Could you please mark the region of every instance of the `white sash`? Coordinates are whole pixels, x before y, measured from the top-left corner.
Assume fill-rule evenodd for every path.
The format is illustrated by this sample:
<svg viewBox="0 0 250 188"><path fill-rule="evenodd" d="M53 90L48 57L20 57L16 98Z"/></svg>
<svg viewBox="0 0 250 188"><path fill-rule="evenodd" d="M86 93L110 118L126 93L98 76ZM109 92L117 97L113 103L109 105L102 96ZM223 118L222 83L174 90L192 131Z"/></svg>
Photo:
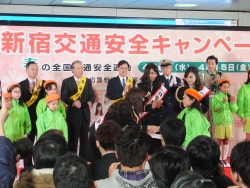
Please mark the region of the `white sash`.
<svg viewBox="0 0 250 188"><path fill-rule="evenodd" d="M211 91L207 88L208 87L203 86L203 89L197 92L201 95L201 100L200 98L199 102L205 97L209 94L210 94Z"/></svg>
<svg viewBox="0 0 250 188"><path fill-rule="evenodd" d="M168 91L164 86L165 85L161 84L160 88L156 91L154 95L144 104L146 105L151 104L156 100L162 100L165 95ZM147 115L149 112L141 112L143 113L139 113L139 117L140 119Z"/></svg>
<svg viewBox="0 0 250 188"><path fill-rule="evenodd" d="M97 130L99 126L99 125L103 123L106 115L107 113L107 112L104 114L96 120L95 125L95 130Z"/></svg>

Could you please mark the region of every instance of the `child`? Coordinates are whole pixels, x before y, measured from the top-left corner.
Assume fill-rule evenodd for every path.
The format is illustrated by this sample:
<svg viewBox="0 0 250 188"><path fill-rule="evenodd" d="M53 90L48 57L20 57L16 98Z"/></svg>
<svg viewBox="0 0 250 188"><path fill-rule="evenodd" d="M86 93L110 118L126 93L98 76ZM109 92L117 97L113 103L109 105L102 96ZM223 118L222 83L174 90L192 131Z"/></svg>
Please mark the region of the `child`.
<svg viewBox="0 0 250 188"><path fill-rule="evenodd" d="M220 152L221 154L220 159L224 167L230 167L230 165L227 161L227 157L229 149L229 143L228 145L229 138L233 138L232 131L233 117L232 113L237 111L239 109L238 108L236 104L236 98L228 94L229 89L230 85L230 81L226 78L222 78L218 83L219 92L212 99L212 110L213 120L215 127L215 138L217 138L217 141L220 147ZM223 148L223 157L222 154L222 146Z"/></svg>
<svg viewBox="0 0 250 188"><path fill-rule="evenodd" d="M48 130L53 129L57 129L62 131L67 142L68 140L68 131L66 122L62 114L58 111L57 110L59 103L60 96L57 94L50 94L46 99L46 105L47 105L44 112L41 114L39 116L36 122L37 130L37 139L45 132Z"/></svg>
<svg viewBox="0 0 250 188"><path fill-rule="evenodd" d="M43 86L45 89L46 94L47 92L47 96L39 101L38 106L37 104L36 111L37 117L45 111L46 107L46 101L45 101L48 95L49 96L51 94L56 94L57 92L57 87L58 85L56 81L52 80L46 80L48 81L44 82ZM66 118L66 114L64 105L60 99L59 101L57 111L61 112L64 118L65 120Z"/></svg>
<svg viewBox="0 0 250 188"><path fill-rule="evenodd" d="M238 108L237 114L241 119L241 121L244 125L244 131L246 134L246 140L250 140L250 67L247 72L248 73L247 77L247 81L241 86L238 92L237 100L237 104L239 109Z"/></svg>
<svg viewBox="0 0 250 188"><path fill-rule="evenodd" d="M9 115L5 123L4 124L4 129L6 137L10 139L13 142L20 139L24 137L24 128L21 119L20 115L15 111L12 108L12 103L11 94L9 93L3 93L3 97L5 98L6 107L8 110L9 111Z"/></svg>
<svg viewBox="0 0 250 188"><path fill-rule="evenodd" d="M183 144L184 147L188 147L187 146L191 140L200 135L203 135L210 136L208 129L210 125L210 124L206 118L202 113L200 106L199 101L201 97L199 93L194 89L188 88L190 89L186 89L183 98L183 104L185 108L178 116L178 118L184 121L186 129L186 136L185 140Z"/></svg>
<svg viewBox="0 0 250 188"><path fill-rule="evenodd" d="M30 133L31 129L31 122L30 117L27 106L26 105L23 101L21 95L22 94L21 90L21 86L17 83L12 83L14 84L9 85L7 89L7 92L11 94L12 100L12 109L19 114L21 119L21 123L23 127L24 131L24 137L27 138L29 133Z"/></svg>
<svg viewBox="0 0 250 188"><path fill-rule="evenodd" d="M101 103L97 103L96 107L95 116L95 120L98 120L99 117L103 115L102 108L102 104Z"/></svg>

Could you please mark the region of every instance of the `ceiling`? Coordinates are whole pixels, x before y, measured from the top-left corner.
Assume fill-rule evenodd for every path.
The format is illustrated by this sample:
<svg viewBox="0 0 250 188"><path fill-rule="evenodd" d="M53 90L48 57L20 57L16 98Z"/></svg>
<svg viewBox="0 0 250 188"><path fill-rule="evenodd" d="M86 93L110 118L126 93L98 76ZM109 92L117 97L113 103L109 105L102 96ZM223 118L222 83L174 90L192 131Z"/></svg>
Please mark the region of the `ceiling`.
<svg viewBox="0 0 250 188"><path fill-rule="evenodd" d="M226 11L245 11L250 12L250 0L86 0L86 3L82 4L70 4L62 3L62 0L0 0L0 4L21 5L32 5L55 6L71 6L94 7L117 8L124 8L128 9L132 8L137 9L150 9L183 10L209 10L209 11L213 10L217 11L221 10ZM173 6L177 4L197 4L197 7L179 7Z"/></svg>

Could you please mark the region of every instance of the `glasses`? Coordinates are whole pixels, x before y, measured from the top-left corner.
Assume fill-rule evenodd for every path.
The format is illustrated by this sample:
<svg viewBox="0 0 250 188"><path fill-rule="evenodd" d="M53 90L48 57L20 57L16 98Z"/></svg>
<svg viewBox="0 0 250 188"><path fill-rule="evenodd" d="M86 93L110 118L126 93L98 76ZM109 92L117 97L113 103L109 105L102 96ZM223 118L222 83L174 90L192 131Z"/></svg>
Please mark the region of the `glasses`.
<svg viewBox="0 0 250 188"><path fill-rule="evenodd" d="M19 91L12 91L13 93L17 94L21 93L20 94L23 92Z"/></svg>

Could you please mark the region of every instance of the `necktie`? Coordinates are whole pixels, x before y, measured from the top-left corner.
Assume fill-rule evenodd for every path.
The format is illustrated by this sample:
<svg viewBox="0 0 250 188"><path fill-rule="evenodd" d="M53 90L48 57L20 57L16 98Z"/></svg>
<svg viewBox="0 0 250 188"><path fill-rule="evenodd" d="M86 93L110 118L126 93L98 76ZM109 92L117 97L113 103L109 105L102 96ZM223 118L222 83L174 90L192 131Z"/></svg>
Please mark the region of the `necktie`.
<svg viewBox="0 0 250 188"><path fill-rule="evenodd" d="M29 83L29 87L30 93L32 93L35 85L35 82L34 81Z"/></svg>
<svg viewBox="0 0 250 188"><path fill-rule="evenodd" d="M151 83L151 93L153 89L153 83Z"/></svg>
<svg viewBox="0 0 250 188"><path fill-rule="evenodd" d="M79 80L76 81L77 86L78 88L80 81Z"/></svg>
<svg viewBox="0 0 250 188"><path fill-rule="evenodd" d="M125 78L123 78L122 80L122 84L123 90L125 87L126 83L125 82Z"/></svg>
<svg viewBox="0 0 250 188"><path fill-rule="evenodd" d="M165 86L168 90L169 88L169 79L166 79L166 86Z"/></svg>

